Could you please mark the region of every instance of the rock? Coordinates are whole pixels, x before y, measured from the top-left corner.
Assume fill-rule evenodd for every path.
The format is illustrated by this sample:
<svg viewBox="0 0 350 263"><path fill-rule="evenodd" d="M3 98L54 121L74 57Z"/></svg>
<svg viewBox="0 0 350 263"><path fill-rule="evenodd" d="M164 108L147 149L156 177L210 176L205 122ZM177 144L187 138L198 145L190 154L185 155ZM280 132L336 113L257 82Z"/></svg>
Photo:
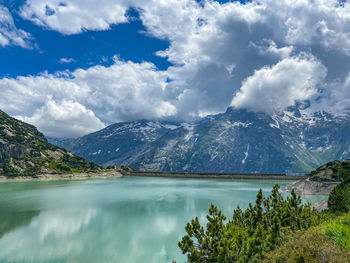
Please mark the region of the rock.
<svg viewBox="0 0 350 263"><path fill-rule="evenodd" d="M290 184L284 188L284 191L289 192L291 192L293 188L297 194L308 195L329 195L330 193L339 182L330 182L324 181L326 182L310 181L308 177L307 179L302 179L297 181Z"/></svg>
<svg viewBox="0 0 350 263"><path fill-rule="evenodd" d="M350 160L346 160L342 162L338 161L333 161L321 166L314 171L311 172L309 177L292 183L287 186L284 190L290 192L293 188L298 194L313 195L329 195L336 185L344 181L349 179L350 175Z"/></svg>
<svg viewBox="0 0 350 263"><path fill-rule="evenodd" d="M311 208L320 212L328 209L328 198L311 206Z"/></svg>

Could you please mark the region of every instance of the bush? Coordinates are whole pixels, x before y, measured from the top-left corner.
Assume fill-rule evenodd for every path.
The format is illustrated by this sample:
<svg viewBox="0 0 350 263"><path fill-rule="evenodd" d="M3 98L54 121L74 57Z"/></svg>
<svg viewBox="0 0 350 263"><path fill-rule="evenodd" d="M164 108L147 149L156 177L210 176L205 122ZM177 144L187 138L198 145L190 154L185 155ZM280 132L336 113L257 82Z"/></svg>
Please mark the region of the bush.
<svg viewBox="0 0 350 263"><path fill-rule="evenodd" d="M21 171L13 167L12 162L13 162L12 158L7 158L4 163L3 166L3 170L6 176L16 176L21 174Z"/></svg>
<svg viewBox="0 0 350 263"><path fill-rule="evenodd" d="M68 172L72 171L71 170L71 169L67 164L63 163L58 163L56 166L59 171Z"/></svg>
<svg viewBox="0 0 350 263"><path fill-rule="evenodd" d="M329 196L328 203L328 207L331 212L336 213L346 213L350 211L350 180L348 180L341 183L335 187L332 191Z"/></svg>
<svg viewBox="0 0 350 263"><path fill-rule="evenodd" d="M187 233L178 244L182 251L187 256L189 262L262 262L264 253L271 251L277 246L286 241L291 232L303 229L307 229L311 226L319 223L321 218L319 213L311 209L309 205L302 204L301 198L292 191L291 196L284 199L279 191L279 186L275 185L270 196L264 198L261 189L257 195L255 205L249 204L249 207L243 212L238 206L233 215L233 219L225 224L226 217L222 213L216 206L211 205L207 218L208 222L205 228L200 225L198 218L193 219L185 228Z"/></svg>
<svg viewBox="0 0 350 263"><path fill-rule="evenodd" d="M350 251L343 249L333 242L322 233L319 227L313 227L305 232L303 231L296 232L291 240L282 245L276 249L266 254L265 255L264 263L322 263L326 262L331 263L349 263L348 259L350 258Z"/></svg>

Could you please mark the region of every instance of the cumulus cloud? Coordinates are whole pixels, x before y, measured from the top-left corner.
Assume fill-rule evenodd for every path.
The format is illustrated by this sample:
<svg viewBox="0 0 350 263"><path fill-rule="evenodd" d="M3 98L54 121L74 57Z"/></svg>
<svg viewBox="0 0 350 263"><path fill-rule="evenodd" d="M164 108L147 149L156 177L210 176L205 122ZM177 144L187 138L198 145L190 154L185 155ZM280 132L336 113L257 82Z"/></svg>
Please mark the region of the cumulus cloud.
<svg viewBox="0 0 350 263"><path fill-rule="evenodd" d="M0 87L2 94L0 98L0 108L15 116L19 116L24 120L36 125L43 132L54 137L73 137L101 129L105 123L109 124L119 121L128 121L138 119L156 119L176 115L176 107L166 97L165 93L167 76L166 72L158 71L152 63L140 63L124 62L117 59L111 67L95 66L85 70L79 69L72 72L66 71L53 74L44 73L36 76L19 77L15 79L9 78L0 78Z"/></svg>
<svg viewBox="0 0 350 263"><path fill-rule="evenodd" d="M8 9L4 6L0 4L0 46L4 47L12 45L20 46L20 47L29 49L33 47L31 43L32 38L31 34L28 33L20 29L17 29L14 23L13 17L12 16Z"/></svg>
<svg viewBox="0 0 350 263"><path fill-rule="evenodd" d="M256 71L253 75L244 80L240 90L233 99L231 105L237 108L246 108L260 112L265 112L272 114L277 111L283 110L286 106L294 105L296 101L305 100L309 98L317 93L316 85L320 83L326 76L326 68L318 61L312 57L296 57L294 58L287 58L271 67L265 67Z"/></svg>
<svg viewBox="0 0 350 263"><path fill-rule="evenodd" d="M35 124L45 135L53 137L65 137L74 138L86 133L90 133L105 127L104 123L99 120L91 110L88 110L82 105L77 102L69 101L64 100L57 104L53 99L48 99L45 104L34 112L33 116L28 117L24 116L18 116L16 117L26 122Z"/></svg>
<svg viewBox="0 0 350 263"><path fill-rule="evenodd" d="M315 102L312 106L313 111L326 111L332 113L337 114L341 113L345 111L350 111L350 72L347 77L343 80L339 79L335 81L328 84L328 88L323 90L321 96Z"/></svg>
<svg viewBox="0 0 350 263"><path fill-rule="evenodd" d="M129 6L128 1L118 0L120 1L102 0L97 2L93 0L77 0L73 1L51 0L32 0L27 2L21 9L20 13L22 17L31 21L38 25L42 26L49 29L55 30L67 35L80 33L87 30L105 30L109 29L111 24L118 24L127 22L126 12Z"/></svg>
<svg viewBox="0 0 350 263"><path fill-rule="evenodd" d="M179 104L183 114L201 115L206 112L219 112L225 109L231 100L230 94L235 97L235 104L254 110L269 112L289 105L297 99L307 99L311 94L328 94L331 88L333 94L342 93L345 86L327 85L326 84L343 81L350 71L350 2L345 2L318 0L312 2L300 0L293 1L287 0L276 1L270 0L257 0L243 4L237 1L223 4L213 1L204 1L200 3L193 1L183 0L179 1L169 1L164 5L156 4L143 6L141 18L149 33L156 37L170 40L170 48L156 53L166 58L176 66L167 69L174 81L170 85L181 91ZM256 95L248 90L259 90L247 87L248 84L258 84L258 76L263 77L268 69L283 76L291 73L289 68L280 66L306 52L319 59L317 63L304 63L298 62L294 66L311 66L310 70L305 68L307 76L301 74L297 76L306 77L313 81L312 85L307 85L301 81L286 78L283 82L289 82L287 86L280 86L277 92L280 96L267 96L275 105L268 104L257 107L247 101L255 101ZM328 101L324 105L337 104L339 96L327 96ZM290 92L290 86L303 85L297 89L304 96L296 96L296 92ZM347 110L343 102L342 107L338 107L339 112ZM320 76L326 82L320 85ZM324 66L313 68L315 64ZM241 97L244 93L244 104Z"/></svg>

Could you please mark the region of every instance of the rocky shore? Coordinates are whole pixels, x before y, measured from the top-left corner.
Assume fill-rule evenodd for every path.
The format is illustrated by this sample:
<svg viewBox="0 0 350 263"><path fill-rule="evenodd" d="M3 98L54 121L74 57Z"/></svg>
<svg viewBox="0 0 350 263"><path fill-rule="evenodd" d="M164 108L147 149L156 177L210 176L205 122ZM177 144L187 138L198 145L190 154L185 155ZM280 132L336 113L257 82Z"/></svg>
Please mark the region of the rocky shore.
<svg viewBox="0 0 350 263"><path fill-rule="evenodd" d="M338 161L329 162L325 165L321 166L310 174L307 178L301 179L290 184L284 188L284 191L289 192L294 189L297 194L308 195L329 195L334 188L348 177L350 173L350 160L346 160L342 162ZM327 199L319 203L313 205L313 208L319 211L327 209Z"/></svg>
<svg viewBox="0 0 350 263"><path fill-rule="evenodd" d="M308 178L305 178L292 183L285 187L284 190L287 192L291 192L293 188L297 194L308 195L329 195L330 193L336 185L341 182L334 181L332 182L312 181Z"/></svg>
<svg viewBox="0 0 350 263"><path fill-rule="evenodd" d="M284 188L284 191L289 192L290 192L294 189L297 194L306 195L329 195L336 185L340 183L341 182L333 181L323 181L325 182L319 181L311 181L310 178L305 178L294 182L290 184ZM312 205L312 208L318 211L322 211L327 209L328 207L328 197L327 199Z"/></svg>

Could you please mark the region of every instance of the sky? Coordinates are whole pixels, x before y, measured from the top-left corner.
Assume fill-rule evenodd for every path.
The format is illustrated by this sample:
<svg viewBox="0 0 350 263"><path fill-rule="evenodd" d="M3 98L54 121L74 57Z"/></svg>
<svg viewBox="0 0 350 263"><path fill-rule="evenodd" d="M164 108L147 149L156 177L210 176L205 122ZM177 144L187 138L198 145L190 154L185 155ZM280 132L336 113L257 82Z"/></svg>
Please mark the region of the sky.
<svg viewBox="0 0 350 263"><path fill-rule="evenodd" d="M47 136L69 138L76 137L96 131L116 122L145 119L152 120L193 121L211 114L223 113L228 107L241 108L273 115L300 101L309 100L311 111L327 111L337 115L350 110L350 1L324 0L253 0L249 1L177 0L0 0L0 109L17 118L35 125Z"/></svg>

